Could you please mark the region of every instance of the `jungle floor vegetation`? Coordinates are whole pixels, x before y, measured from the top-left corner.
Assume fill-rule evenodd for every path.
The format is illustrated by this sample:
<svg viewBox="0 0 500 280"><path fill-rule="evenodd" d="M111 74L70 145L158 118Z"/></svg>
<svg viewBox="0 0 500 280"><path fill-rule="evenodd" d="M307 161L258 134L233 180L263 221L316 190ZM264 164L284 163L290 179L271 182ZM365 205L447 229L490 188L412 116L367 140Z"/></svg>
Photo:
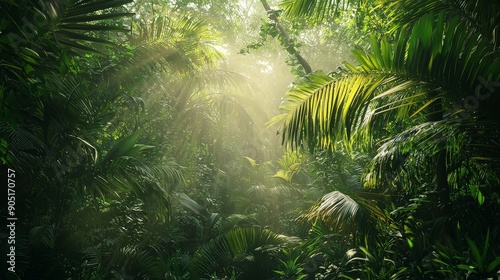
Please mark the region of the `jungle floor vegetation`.
<svg viewBox="0 0 500 280"><path fill-rule="evenodd" d="M455 0L228 0L2 0L0 4L0 152L3 193L0 209L3 226L0 232L2 255L1 279L93 280L108 279L263 279L500 279L500 2Z"/></svg>

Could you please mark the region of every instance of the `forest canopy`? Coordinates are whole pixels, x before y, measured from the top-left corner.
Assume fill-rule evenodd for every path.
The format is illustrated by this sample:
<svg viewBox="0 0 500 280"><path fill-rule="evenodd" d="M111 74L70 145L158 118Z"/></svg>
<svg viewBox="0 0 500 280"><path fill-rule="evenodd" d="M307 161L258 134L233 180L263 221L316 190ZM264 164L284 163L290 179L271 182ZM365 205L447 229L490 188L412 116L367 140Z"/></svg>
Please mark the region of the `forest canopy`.
<svg viewBox="0 0 500 280"><path fill-rule="evenodd" d="M3 262L1 279L251 279L500 279L500 3L486 0L226 0L3 0L0 4L0 139L1 179L5 184L0 211L5 225L0 231Z"/></svg>

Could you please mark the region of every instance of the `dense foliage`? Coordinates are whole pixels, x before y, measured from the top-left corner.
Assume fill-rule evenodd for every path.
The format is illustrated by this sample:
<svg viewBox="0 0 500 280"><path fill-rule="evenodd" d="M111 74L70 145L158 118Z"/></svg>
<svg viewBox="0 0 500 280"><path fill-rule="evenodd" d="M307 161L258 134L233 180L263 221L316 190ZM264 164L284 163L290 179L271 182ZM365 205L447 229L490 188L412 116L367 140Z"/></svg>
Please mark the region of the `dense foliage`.
<svg viewBox="0 0 500 280"><path fill-rule="evenodd" d="M3 261L3 279L500 279L500 113L500 82L500 5L494 1L328 0L247 1L187 0L176 1L136 0L7 0L0 2L0 152L2 179L10 183L0 208L2 219L12 224L15 216L15 228L3 227L0 232Z"/></svg>

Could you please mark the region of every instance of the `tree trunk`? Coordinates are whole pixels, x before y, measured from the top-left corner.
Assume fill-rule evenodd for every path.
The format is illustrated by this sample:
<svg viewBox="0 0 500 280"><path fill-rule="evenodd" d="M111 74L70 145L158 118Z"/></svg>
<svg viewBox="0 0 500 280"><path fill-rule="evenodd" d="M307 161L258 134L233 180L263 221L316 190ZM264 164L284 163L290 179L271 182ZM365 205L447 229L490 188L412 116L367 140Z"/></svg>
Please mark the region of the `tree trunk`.
<svg viewBox="0 0 500 280"><path fill-rule="evenodd" d="M282 36L284 46L287 52L291 55L295 57L303 68L307 75L313 72L309 64L298 52L293 45L292 41L287 33L281 25L274 11L270 7L267 0L261 0L262 5L268 14L269 19L273 21L276 27L280 33L281 38Z"/></svg>
<svg viewBox="0 0 500 280"><path fill-rule="evenodd" d="M436 218L448 219L452 215L450 200L450 187L448 183L448 176L446 159L447 153L447 148L445 147L436 153L434 157L435 173L434 182L436 183L437 199L437 209ZM443 120L442 112L443 112L442 100L438 99L430 107L429 121L435 122ZM451 234L451 224L447 220L444 225L443 229L447 234ZM432 92L428 94L431 99L437 97L437 92Z"/></svg>

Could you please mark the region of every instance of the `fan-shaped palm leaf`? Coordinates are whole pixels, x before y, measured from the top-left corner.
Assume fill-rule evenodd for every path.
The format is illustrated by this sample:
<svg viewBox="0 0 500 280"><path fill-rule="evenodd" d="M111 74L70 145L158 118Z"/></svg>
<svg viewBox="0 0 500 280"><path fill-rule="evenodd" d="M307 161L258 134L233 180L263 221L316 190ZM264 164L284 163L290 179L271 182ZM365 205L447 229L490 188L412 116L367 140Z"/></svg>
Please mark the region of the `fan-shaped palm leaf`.
<svg viewBox="0 0 500 280"><path fill-rule="evenodd" d="M32 47L33 51L39 55L53 52L53 45L62 44L76 51L95 52L99 52L91 46L93 45L100 45L109 46L114 44L95 35L95 32L106 31L123 31L128 32L129 28L108 24L99 24L99 23L132 15L131 13L121 12L109 12L110 9L121 7L133 1L129 0L117 0L109 1L105 0L83 1L77 0L68 1L54 0L45 2L31 1L22 1L26 3L20 5L14 4L4 7L9 14L14 15L18 13L18 9L25 9L24 16L10 19L15 27L11 29L11 38L16 37L17 45L12 47L20 48L28 42Z"/></svg>
<svg viewBox="0 0 500 280"><path fill-rule="evenodd" d="M273 247L287 242L289 238L259 227L234 228L225 234L212 240L198 249L195 253L190 265L193 272L193 277L200 279L213 274L214 272L221 273L226 269L233 267L239 272L243 272L242 279L265 279L267 275L272 275L270 257L265 251L269 246Z"/></svg>
<svg viewBox="0 0 500 280"><path fill-rule="evenodd" d="M136 143L139 133L138 131L130 135L119 140L115 144L107 153L103 158L99 160L93 168L94 176L87 188L91 188L94 184L98 187L97 191L102 195L106 193L116 193L120 191L132 191L140 196L149 192L153 192L153 189L147 189L153 187L158 198L163 198L168 202L168 194L164 186L160 185L156 178L170 177L170 174L162 174L165 168L155 168L155 166L147 163L141 157L141 153L154 147ZM177 172L172 179L182 179Z"/></svg>
<svg viewBox="0 0 500 280"><path fill-rule="evenodd" d="M82 32L97 31L118 31L127 32L131 29L113 25L91 24L96 22L124 17L132 15L131 13L126 13L100 12L113 8L121 7L133 1L129 0L115 0L111 1L99 0L93 1L51 1L45 5L53 29L51 31L55 35L55 40L72 48L94 52L96 50L84 44L83 42L95 44L112 45L110 41L93 36L83 34Z"/></svg>
<svg viewBox="0 0 500 280"><path fill-rule="evenodd" d="M349 194L338 191L334 191L323 196L320 202L313 206L305 216L308 220L315 220L319 219L336 229L346 234L351 234L360 233L364 235L369 233L373 233L376 228L378 222L388 220L387 216L379 207L375 201L362 196L370 196L370 194L361 192Z"/></svg>
<svg viewBox="0 0 500 280"><path fill-rule="evenodd" d="M130 58L129 66L133 69L149 66L155 67L159 65L164 67L162 70L170 72L179 72L183 73L197 71L203 68L215 66L223 55L216 47L218 40L217 34L210 29L208 23L201 18L199 18L171 13L171 18L161 17L156 18L149 22L138 23L134 24L136 32L132 37L132 43L137 46L135 50L136 56Z"/></svg>

